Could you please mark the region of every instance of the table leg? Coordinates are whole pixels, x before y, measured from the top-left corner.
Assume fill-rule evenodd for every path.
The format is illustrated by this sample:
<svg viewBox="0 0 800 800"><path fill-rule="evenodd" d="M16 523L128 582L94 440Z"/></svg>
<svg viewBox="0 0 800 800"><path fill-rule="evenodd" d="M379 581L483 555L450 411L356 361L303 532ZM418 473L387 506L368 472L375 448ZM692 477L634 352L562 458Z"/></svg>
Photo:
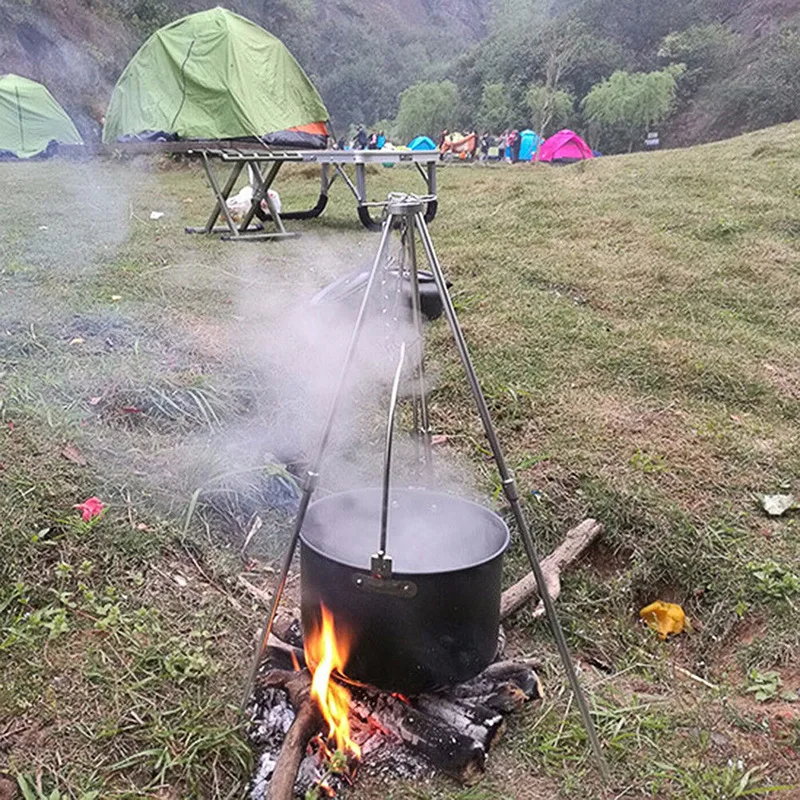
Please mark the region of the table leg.
<svg viewBox="0 0 800 800"><path fill-rule="evenodd" d="M258 165L255 161L250 164L256 183L253 194L251 206L240 224L239 229L242 233L246 231L259 208L262 199L266 199L268 207L272 211L272 206L269 199L268 191L275 179L282 163L278 161L273 162L267 175L266 178L263 177Z"/></svg>
<svg viewBox="0 0 800 800"><path fill-rule="evenodd" d="M207 155L203 151L202 160L207 176L217 199L216 204L205 228L205 233L211 233L221 211L224 216L228 227L233 235L238 235L237 229L228 209L226 201L243 168L244 163L235 164L222 191L211 168Z"/></svg>

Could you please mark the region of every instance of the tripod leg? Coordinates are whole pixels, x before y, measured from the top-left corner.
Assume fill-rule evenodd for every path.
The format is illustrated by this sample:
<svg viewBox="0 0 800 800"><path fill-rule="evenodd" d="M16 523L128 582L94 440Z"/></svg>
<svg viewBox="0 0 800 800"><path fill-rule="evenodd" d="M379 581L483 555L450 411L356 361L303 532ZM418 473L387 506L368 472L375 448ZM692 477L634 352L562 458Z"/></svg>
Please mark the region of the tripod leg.
<svg viewBox="0 0 800 800"><path fill-rule="evenodd" d="M345 356L342 370L333 397L321 438L313 461L308 471L289 543L282 562L279 578L262 631L260 641L253 660L245 688L242 707L246 707L252 692L254 682L259 670L283 592L310 501L318 483L320 466L329 442L335 419L338 413L347 379L354 357L365 319L370 298L387 249L392 225L392 219L388 217L383 224L381 240L367 283Z"/></svg>
<svg viewBox="0 0 800 800"><path fill-rule="evenodd" d="M432 458L429 416L427 404L424 366L424 343L418 271L416 254L415 227L413 219L407 218L405 222L409 265L408 267L411 286L412 310L412 325L416 341L414 352L417 379L416 396L414 400L414 416L415 432L418 438L422 439L424 462L426 477L431 478L433 465Z"/></svg>
<svg viewBox="0 0 800 800"><path fill-rule="evenodd" d="M444 306L444 310L478 410L501 479L504 492L511 508L528 558L565 671L581 713L582 718L603 778L608 780L609 772L594 725L586 698L577 676L569 649L552 599L547 586L536 551L534 541L523 514L516 482L506 464L500 443L493 425L490 413L469 353L430 235L422 213L416 213L415 223Z"/></svg>

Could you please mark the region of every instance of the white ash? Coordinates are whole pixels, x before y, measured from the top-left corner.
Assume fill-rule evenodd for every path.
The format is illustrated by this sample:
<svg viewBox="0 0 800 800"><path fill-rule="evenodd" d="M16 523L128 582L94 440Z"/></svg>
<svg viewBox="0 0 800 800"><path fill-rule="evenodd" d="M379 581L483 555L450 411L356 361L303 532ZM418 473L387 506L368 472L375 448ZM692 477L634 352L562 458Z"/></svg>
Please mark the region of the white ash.
<svg viewBox="0 0 800 800"><path fill-rule="evenodd" d="M287 692L277 688L261 688L256 691L255 701L250 708L250 724L247 735L252 747L257 753L256 768L252 776L248 795L251 800L265 800L268 795L268 785L277 764L277 758L286 735L295 717L295 712L290 704Z"/></svg>
<svg viewBox="0 0 800 800"><path fill-rule="evenodd" d="M360 768L359 772L367 776L385 779L395 779L424 780L431 779L435 774L435 770L425 757L392 739L389 746L381 746L364 759Z"/></svg>

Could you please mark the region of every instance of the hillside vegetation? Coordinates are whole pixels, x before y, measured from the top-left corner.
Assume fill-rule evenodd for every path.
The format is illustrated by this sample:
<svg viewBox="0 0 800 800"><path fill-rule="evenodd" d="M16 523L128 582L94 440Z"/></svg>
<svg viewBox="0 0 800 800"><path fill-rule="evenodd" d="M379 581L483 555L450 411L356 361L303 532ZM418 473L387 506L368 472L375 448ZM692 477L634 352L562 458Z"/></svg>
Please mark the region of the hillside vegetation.
<svg viewBox="0 0 800 800"><path fill-rule="evenodd" d="M452 122L474 128L535 127L547 134L567 125L583 132L592 145L610 153L643 146L646 132L656 127L667 145L696 143L795 119L800 111L800 3L777 0L666 0L656 3L633 0L563 0L551 4L547 15L541 13L542 4L522 0L505 0L500 6L491 34L458 61L451 77L459 89L460 104ZM666 95L655 86L636 91L635 78L670 70L675 79ZM611 77L622 90L605 94L601 109L591 109L588 99L593 89Z"/></svg>
<svg viewBox="0 0 800 800"><path fill-rule="evenodd" d="M575 127L607 153L642 147L646 130L655 124L668 146L696 143L795 119L800 111L800 3L796 0L438 0L373 1L275 0L263 3L232 0L226 4L283 39L316 83L331 112L337 137L358 123L381 126L407 137L409 130L436 136L442 127L500 131L507 127L536 127L549 133L561 126ZM72 115L85 135L94 136L116 79L143 39L158 27L185 14L214 5L205 0L0 0L0 70L18 72L46 83ZM683 65L674 86L654 108L647 99L651 92L620 98L620 107L631 120L604 120L587 112L584 100L592 88L616 73L643 74ZM395 126L403 91L419 83L442 87L438 93L420 92L425 104L439 107L437 114L404 112L401 126Z"/></svg>
<svg viewBox="0 0 800 800"><path fill-rule="evenodd" d="M395 114L398 93L427 74L432 65L456 56L485 34L486 0L442 0L432 3L421 0L371 2L352 0L330 3L319 0L275 0L263 3L229 0L222 5L253 20L285 42L318 86L337 126L344 129L352 122L371 122ZM218 4L205 0L0 0L0 71L16 72L46 83L88 135L107 106L114 83L136 49L153 30L184 15Z"/></svg>
<svg viewBox="0 0 800 800"><path fill-rule="evenodd" d="M798 511L767 517L758 496L800 493L800 359L797 346L800 256L800 123L684 151L611 157L562 168L504 165L440 171L440 213L431 228L478 370L543 554L585 515L601 519L607 532L597 548L567 576L558 604L614 775L608 788L599 783L546 625L522 611L508 625L509 652L541 658L547 700L518 714L491 759L484 785L465 793L451 784L360 786L356 798L433 800L638 797L732 800L800 782L800 722L797 608L800 597ZM347 189L338 184L323 219L291 226L306 235L290 241L238 245L183 234L183 227L206 219L210 195L198 170L145 162L5 164L0 211L0 668L0 778L23 776L78 798L237 797L252 765L237 708L262 607L238 577L269 592L287 521L246 481L208 484L210 477L264 465L264 432L282 412L303 409L302 390L317 373L306 365L304 385L287 395L278 382L287 357L276 367L264 351L277 332L269 317L286 296L304 296L373 255L378 239L359 228ZM428 330L433 431L447 438L437 449L439 464L466 463L482 498L501 493L443 320ZM639 622L637 610L658 598L683 605L692 630L665 643ZM317 196L318 178L304 166L277 185L285 207L308 207ZM420 182L415 172L398 167L370 175L373 197ZM73 506L95 494L108 505L100 521L84 525ZM196 488L206 486L199 516L184 530L186 504ZM526 569L518 542L506 559L506 584ZM363 450L380 453L380 435L356 429ZM245 537L257 512L265 524L245 550ZM289 328L289 361L305 331ZM323 487L346 477L323 468ZM31 203L31 214L18 213L21 195Z"/></svg>

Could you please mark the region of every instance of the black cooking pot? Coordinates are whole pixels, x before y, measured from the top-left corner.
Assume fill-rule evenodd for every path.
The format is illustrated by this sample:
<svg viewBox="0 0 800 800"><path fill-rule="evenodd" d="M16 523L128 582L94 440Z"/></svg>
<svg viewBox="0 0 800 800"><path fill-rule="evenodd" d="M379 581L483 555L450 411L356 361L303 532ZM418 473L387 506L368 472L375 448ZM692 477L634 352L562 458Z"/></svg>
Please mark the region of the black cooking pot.
<svg viewBox="0 0 800 800"><path fill-rule="evenodd" d="M382 495L379 489L361 489L332 495L310 505L301 535L301 601L303 630L306 636L320 625L321 604L332 612L337 631L344 631L350 637L350 651L345 670L346 677L387 690L412 694L464 681L475 676L493 660L497 646L503 553L509 544L509 531L503 520L491 511L470 501L439 493L415 489L391 490L386 553L392 560L392 574L387 577L375 577L371 570L371 556L378 548Z"/></svg>
<svg viewBox="0 0 800 800"><path fill-rule="evenodd" d="M359 269L338 278L318 292L310 301L311 305L319 307L330 306L350 308L354 314L357 310L370 275L368 270ZM427 271L419 270L418 275L418 289L421 315L430 322L442 315L443 303L435 284L433 274ZM405 304L409 311L412 307L411 278L404 273L402 291ZM452 283L447 281L448 288L452 287Z"/></svg>

